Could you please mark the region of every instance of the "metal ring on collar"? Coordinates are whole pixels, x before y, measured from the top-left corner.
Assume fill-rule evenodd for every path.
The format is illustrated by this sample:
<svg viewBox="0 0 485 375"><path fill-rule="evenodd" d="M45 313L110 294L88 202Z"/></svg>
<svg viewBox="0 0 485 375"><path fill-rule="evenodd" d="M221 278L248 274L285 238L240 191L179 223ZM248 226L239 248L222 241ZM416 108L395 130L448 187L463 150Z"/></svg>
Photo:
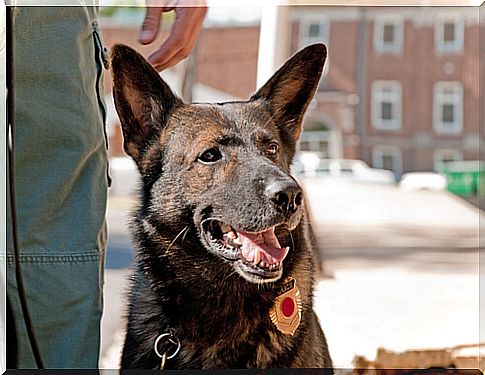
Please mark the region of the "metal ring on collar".
<svg viewBox="0 0 485 375"><path fill-rule="evenodd" d="M165 353L167 355L166 359L170 359L176 356L180 350L181 346L180 340L174 335L172 331L168 333L164 333L158 336L156 340L154 345L154 349L156 353L159 358L162 358ZM162 339L165 339L176 347L175 351L172 354L168 355L168 350L162 354L159 352L158 347L159 344Z"/></svg>

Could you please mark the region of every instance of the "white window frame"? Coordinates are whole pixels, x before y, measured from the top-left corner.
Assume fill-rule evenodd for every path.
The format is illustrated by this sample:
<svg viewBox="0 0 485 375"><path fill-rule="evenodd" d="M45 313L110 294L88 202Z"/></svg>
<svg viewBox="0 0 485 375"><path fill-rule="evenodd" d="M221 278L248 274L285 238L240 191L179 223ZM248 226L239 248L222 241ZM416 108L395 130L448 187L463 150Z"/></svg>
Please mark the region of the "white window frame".
<svg viewBox="0 0 485 375"><path fill-rule="evenodd" d="M402 126L402 85L400 81L389 81L379 80L373 82L371 88L371 110L372 124L374 128L382 130L399 130ZM390 101L394 106L395 119L385 120L380 116L381 112L381 105L383 101ZM393 89L391 93L386 92L382 89L386 86L391 86Z"/></svg>
<svg viewBox="0 0 485 375"><path fill-rule="evenodd" d="M318 152L322 152L325 150L321 150L320 147L322 143L327 145L327 153L330 143L330 137L331 131L313 130L307 130L301 134L299 142L308 142L310 150L306 150L304 151Z"/></svg>
<svg viewBox="0 0 485 375"><path fill-rule="evenodd" d="M401 53L403 48L404 30L404 25L403 20L399 16L393 15L382 15L377 17L374 22L373 39L374 49L379 52L384 53ZM394 36L395 38L394 43L390 44L384 42L384 26L391 23L394 27L395 32Z"/></svg>
<svg viewBox="0 0 485 375"><path fill-rule="evenodd" d="M463 86L461 82L457 81L439 81L435 83L433 91L433 127L436 132L440 134L458 134L462 132L463 128ZM441 120L442 108L443 104L452 104L456 107L454 111L455 119L452 127L450 127ZM453 87L454 94L450 95L443 92L446 87Z"/></svg>
<svg viewBox="0 0 485 375"><path fill-rule="evenodd" d="M437 18L435 25L434 31L434 35L435 47L438 52L443 53L458 53L463 51L464 47L464 21L461 17L454 15L445 15ZM452 42L445 42L444 37L444 24L452 21L455 25L455 40Z"/></svg>
<svg viewBox="0 0 485 375"><path fill-rule="evenodd" d="M392 171L396 177L394 178L399 178L403 172L402 157L402 153L400 148L396 146L384 145L377 145L372 148L372 164L373 168L383 169L383 165L382 160L384 155L392 155L393 159L393 164Z"/></svg>
<svg viewBox="0 0 485 375"><path fill-rule="evenodd" d="M319 43L324 43L328 49L329 44L330 24L330 20L322 14L305 14L298 17L299 24L298 39L299 50L310 44ZM320 26L320 30L323 30L319 36L312 38L305 35L304 30L308 30L311 24L318 23ZM329 68L329 56L327 56L322 74L321 80L327 76Z"/></svg>
<svg viewBox="0 0 485 375"><path fill-rule="evenodd" d="M299 49L300 49L309 44L318 43L323 43L328 44L329 38L329 32L330 24L328 18L322 15L318 14L309 14L307 15L301 15L299 18ZM320 30L324 31L317 37L312 38L307 35L305 35L304 30L308 30L311 24L315 23L320 25Z"/></svg>
<svg viewBox="0 0 485 375"><path fill-rule="evenodd" d="M463 154L460 150L454 149L436 149L433 154L433 160L434 170L438 172L442 170L443 160L446 156L447 159L453 159L453 161L462 161L463 159Z"/></svg>

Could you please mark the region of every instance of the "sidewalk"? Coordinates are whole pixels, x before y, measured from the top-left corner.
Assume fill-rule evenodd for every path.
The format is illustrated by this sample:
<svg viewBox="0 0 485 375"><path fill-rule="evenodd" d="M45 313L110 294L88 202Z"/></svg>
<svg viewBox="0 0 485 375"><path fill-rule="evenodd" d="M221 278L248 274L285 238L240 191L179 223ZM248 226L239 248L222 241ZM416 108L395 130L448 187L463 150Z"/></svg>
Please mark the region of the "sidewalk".
<svg viewBox="0 0 485 375"><path fill-rule="evenodd" d="M395 351L403 351L409 349L444 348L464 344L478 343L479 339L479 294L478 274L472 275L461 274L455 275L430 274L386 268L388 269L357 271L335 271L335 279L322 281L317 286L315 296L315 309L328 339L329 348L336 367L351 368L354 355L363 355L369 359L374 359L379 347Z"/></svg>

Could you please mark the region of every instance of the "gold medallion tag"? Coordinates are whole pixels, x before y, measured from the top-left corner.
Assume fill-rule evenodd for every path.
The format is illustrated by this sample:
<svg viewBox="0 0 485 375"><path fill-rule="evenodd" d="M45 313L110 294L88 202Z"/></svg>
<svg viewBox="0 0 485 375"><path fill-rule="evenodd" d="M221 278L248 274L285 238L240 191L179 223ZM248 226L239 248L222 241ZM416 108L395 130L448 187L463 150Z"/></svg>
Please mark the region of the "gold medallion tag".
<svg viewBox="0 0 485 375"><path fill-rule="evenodd" d="M282 288L281 294L275 298L275 302L269 313L270 318L271 320L278 330L287 335L293 335L301 322L301 315L302 307L300 291L296 284L296 279L290 278L289 282L285 284Z"/></svg>

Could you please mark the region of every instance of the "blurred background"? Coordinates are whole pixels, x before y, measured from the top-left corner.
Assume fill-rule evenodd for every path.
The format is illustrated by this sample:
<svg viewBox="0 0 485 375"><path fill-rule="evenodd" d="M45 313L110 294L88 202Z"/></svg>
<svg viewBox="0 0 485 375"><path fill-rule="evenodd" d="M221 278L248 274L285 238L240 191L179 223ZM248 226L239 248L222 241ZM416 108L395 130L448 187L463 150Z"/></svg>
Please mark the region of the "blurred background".
<svg viewBox="0 0 485 375"><path fill-rule="evenodd" d="M183 100L207 102L246 99L291 55L308 44L323 42L328 46L329 55L318 91L307 112L293 172L305 189L319 249L321 268L316 276L315 308L327 337L335 367L350 368L359 360L379 361L378 348L398 352L409 350L442 349L464 367L478 368L478 345L485 332L479 325L479 224L483 214L485 170L479 145L485 138L485 112L483 103L485 47L478 39L484 28L478 7L440 7L427 0L426 6L311 6L295 4L286 6L223 6L209 2L209 11L197 46L187 60L161 74ZM117 369L122 342L127 287L133 256L128 227L129 211L135 206L138 178L136 168L122 151L122 137L111 93L110 77L107 73L105 82L111 175L114 181L110 191L108 218L109 231L101 367ZM174 14L167 14L162 21L162 34L151 46L140 46L136 40L144 15L144 7L124 6L122 0L113 0L101 8L101 26L106 46L124 42L148 56L167 34Z"/></svg>

